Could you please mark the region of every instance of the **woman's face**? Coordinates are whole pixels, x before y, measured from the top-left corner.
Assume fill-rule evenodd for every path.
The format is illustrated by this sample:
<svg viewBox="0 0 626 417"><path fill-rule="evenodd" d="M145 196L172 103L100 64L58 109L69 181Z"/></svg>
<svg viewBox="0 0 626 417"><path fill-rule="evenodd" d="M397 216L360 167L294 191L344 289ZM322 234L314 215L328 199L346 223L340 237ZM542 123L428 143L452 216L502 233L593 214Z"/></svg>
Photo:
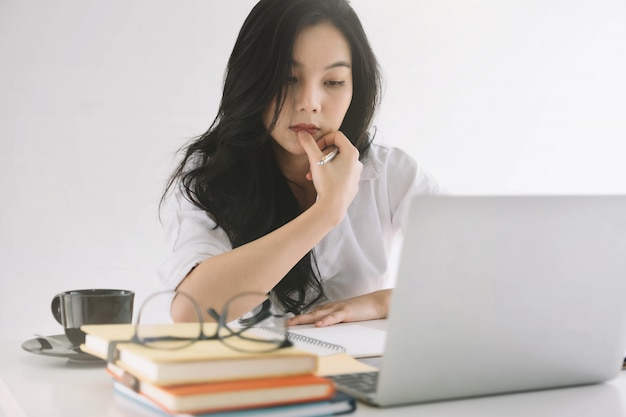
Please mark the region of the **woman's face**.
<svg viewBox="0 0 626 417"><path fill-rule="evenodd" d="M293 51L291 74L287 84L287 94L276 125L271 133L279 148L293 155L301 155L305 154L297 139L297 132L305 128L316 140L328 133L339 130L352 98L352 71L351 52L349 43L340 31L330 23L321 23L303 29L296 38ZM275 110L275 103L265 112L264 121L266 128L270 126Z"/></svg>

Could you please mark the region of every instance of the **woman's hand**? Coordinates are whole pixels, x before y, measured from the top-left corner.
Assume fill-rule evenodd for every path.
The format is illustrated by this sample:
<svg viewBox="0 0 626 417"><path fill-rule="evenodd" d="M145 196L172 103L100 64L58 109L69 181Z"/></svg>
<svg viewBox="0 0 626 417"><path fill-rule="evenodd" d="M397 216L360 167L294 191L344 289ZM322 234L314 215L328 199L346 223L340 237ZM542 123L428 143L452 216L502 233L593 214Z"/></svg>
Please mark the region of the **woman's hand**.
<svg viewBox="0 0 626 417"><path fill-rule="evenodd" d="M341 213L341 218L358 192L358 186L363 166L359 159L359 152L342 132L337 131L325 135L316 141L307 131L303 130L298 133L298 138L307 155L310 167L307 179L312 180L317 194L317 201L329 206L330 212ZM323 152L323 150L332 147L337 147L339 152L333 160L321 165L317 164L329 150Z"/></svg>
<svg viewBox="0 0 626 417"><path fill-rule="evenodd" d="M389 301L391 294L391 290L387 289L374 292L342 301L338 302L325 304L320 306L310 313L302 314L294 317L289 321L289 325L312 324L319 327L326 326L342 322L352 322L386 318L388 313Z"/></svg>

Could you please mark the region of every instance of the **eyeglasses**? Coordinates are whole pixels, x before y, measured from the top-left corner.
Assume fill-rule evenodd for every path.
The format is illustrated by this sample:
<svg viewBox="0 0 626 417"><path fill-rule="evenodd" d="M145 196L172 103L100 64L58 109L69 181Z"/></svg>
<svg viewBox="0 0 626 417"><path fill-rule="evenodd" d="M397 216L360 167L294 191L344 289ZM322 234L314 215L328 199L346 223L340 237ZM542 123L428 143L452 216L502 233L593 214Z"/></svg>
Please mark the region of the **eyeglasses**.
<svg viewBox="0 0 626 417"><path fill-rule="evenodd" d="M250 353L269 352L294 345L288 338L287 319L284 315L272 314L271 304L266 294L254 292L246 292L238 294L227 302L220 313L210 307L207 312L217 323L205 323L202 309L192 296L182 291L167 290L154 293L143 302L137 314L133 337L129 340L117 340L109 342L107 361L113 364L119 357L118 343L137 343L149 348L171 350L184 348L202 340L218 340L233 350ZM187 308L196 313L196 321L176 324L163 324L165 316L169 317L170 307L174 298L180 299L176 302L187 303ZM230 313L249 309L249 305L257 307L240 317L237 323L227 321Z"/></svg>

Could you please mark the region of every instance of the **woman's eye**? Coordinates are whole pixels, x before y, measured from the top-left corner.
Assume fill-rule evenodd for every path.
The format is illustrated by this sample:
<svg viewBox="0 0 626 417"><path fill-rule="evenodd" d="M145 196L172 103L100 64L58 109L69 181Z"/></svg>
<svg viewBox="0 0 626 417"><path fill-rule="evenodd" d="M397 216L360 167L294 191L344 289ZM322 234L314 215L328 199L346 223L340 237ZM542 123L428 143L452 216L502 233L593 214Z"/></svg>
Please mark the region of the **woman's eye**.
<svg viewBox="0 0 626 417"><path fill-rule="evenodd" d="M325 84L330 87L339 87L345 84L345 81L331 80L327 81L326 80Z"/></svg>
<svg viewBox="0 0 626 417"><path fill-rule="evenodd" d="M291 76L287 78L287 83L288 85L295 84L297 82L297 78L292 76Z"/></svg>

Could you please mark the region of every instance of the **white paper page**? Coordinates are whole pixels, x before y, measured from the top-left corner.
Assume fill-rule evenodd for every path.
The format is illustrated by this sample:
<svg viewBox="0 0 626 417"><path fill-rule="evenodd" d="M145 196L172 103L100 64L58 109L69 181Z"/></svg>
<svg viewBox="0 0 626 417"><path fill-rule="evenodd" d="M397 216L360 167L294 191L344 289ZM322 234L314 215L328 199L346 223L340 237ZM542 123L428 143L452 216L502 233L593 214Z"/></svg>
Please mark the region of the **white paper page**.
<svg viewBox="0 0 626 417"><path fill-rule="evenodd" d="M305 328L295 327L290 328L289 332L295 334L304 336L342 346L346 349L346 353L355 358L381 356L383 352L386 335L385 331L357 324L345 324L326 327L309 327ZM308 350L312 350L306 343L302 343L295 341L295 346Z"/></svg>

